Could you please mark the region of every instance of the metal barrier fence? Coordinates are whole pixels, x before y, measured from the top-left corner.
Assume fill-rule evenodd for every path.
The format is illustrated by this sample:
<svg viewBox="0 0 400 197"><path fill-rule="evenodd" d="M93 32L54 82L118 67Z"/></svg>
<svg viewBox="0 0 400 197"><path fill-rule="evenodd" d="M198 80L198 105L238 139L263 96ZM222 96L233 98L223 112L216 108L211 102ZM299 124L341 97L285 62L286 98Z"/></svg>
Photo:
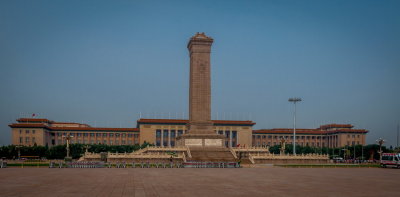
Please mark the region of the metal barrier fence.
<svg viewBox="0 0 400 197"><path fill-rule="evenodd" d="M240 167L238 162L202 162L191 161L187 162L184 162L183 164L184 168L238 168Z"/></svg>
<svg viewBox="0 0 400 197"><path fill-rule="evenodd" d="M108 163L91 161L69 162L63 163L65 162L49 162L49 168L239 168L240 166L238 162L204 162L192 161L180 163L176 163L172 162L168 163L166 162L162 162L154 163L146 162L134 163L136 162L128 163L124 162L114 163Z"/></svg>
<svg viewBox="0 0 400 197"><path fill-rule="evenodd" d="M67 168L103 168L104 166L104 162L92 161L81 161L77 162L67 162L66 165Z"/></svg>

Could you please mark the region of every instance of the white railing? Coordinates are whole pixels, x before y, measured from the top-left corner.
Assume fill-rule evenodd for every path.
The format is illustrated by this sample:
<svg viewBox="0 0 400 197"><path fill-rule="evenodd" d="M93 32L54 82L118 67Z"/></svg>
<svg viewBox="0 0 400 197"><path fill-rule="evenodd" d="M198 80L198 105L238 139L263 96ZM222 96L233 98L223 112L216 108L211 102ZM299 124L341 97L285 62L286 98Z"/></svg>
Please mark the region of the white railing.
<svg viewBox="0 0 400 197"><path fill-rule="evenodd" d="M236 152L232 149L234 148L229 148L230 152L231 152L235 159L237 159L237 157Z"/></svg>
<svg viewBox="0 0 400 197"><path fill-rule="evenodd" d="M250 157L248 157L251 163L254 164L255 164L255 162L253 157L250 153L249 156Z"/></svg>
<svg viewBox="0 0 400 197"><path fill-rule="evenodd" d="M255 155L252 155L253 159L299 159L306 160L323 159L329 159L329 155L325 154L305 154L293 155L285 154L287 155L264 154L259 154Z"/></svg>
<svg viewBox="0 0 400 197"><path fill-rule="evenodd" d="M192 158L191 153L189 147L186 147L186 150L189 158Z"/></svg>

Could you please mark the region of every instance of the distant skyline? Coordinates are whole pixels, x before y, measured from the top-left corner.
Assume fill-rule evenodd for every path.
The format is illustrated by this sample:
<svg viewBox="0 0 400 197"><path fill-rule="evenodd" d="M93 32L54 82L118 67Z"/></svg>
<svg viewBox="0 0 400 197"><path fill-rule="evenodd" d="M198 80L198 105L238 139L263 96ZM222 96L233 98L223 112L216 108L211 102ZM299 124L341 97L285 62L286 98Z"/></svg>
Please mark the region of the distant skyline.
<svg viewBox="0 0 400 197"><path fill-rule="evenodd" d="M366 143L372 144L380 137L386 139L386 146L396 145L397 126L400 122L400 36L400 1L344 1L293 1L186 1L23 1L0 1L0 145L11 144L11 133L8 125L21 117L29 117L34 113L39 117L56 121L85 123L99 127L134 127L139 116L157 118L180 118L188 116L189 57L186 45L190 37L197 32L204 32L214 39L211 56L212 82L212 119L250 120L257 122L253 129L282 128L293 128L293 103L288 102L289 97L299 97L303 100L297 104L297 128L316 128L323 124L351 124L358 128L369 130Z"/></svg>

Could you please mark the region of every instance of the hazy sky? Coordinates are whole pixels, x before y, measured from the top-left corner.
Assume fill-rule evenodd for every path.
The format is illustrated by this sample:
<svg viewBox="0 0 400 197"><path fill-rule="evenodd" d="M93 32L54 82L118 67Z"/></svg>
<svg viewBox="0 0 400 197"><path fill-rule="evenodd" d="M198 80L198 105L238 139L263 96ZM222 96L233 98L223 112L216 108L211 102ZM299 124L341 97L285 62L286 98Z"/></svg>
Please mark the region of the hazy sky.
<svg viewBox="0 0 400 197"><path fill-rule="evenodd" d="M352 1L348 0L284 1L146 1L22 1L0 0L0 146L11 143L10 124L18 118L36 113L39 117L59 121L72 121L88 123L93 126L114 127L135 127L140 111L145 118L177 118L187 117L188 107L189 58L186 46L188 39L197 32L204 32L215 39L212 48L212 113L214 119L250 119L256 122L255 129L268 128L292 128L293 104L287 101L289 97L300 97L304 100L298 104L297 125L301 128L317 128L320 124L335 123L348 123L360 128L370 130L366 141L373 144L379 136L388 140L387 145L396 145L396 128L400 120L400 1Z"/></svg>

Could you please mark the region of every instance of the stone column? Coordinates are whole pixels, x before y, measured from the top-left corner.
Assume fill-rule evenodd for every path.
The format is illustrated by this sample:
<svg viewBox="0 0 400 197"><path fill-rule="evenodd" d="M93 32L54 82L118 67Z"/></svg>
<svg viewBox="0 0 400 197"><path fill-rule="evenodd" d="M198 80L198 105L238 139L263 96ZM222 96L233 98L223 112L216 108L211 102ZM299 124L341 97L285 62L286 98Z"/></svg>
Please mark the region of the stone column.
<svg viewBox="0 0 400 197"><path fill-rule="evenodd" d="M229 141L229 147L232 147L232 130L229 131L230 136Z"/></svg>
<svg viewBox="0 0 400 197"><path fill-rule="evenodd" d="M189 133L210 134L212 133L211 110L211 85L210 60L211 46L214 40L203 33L198 33L191 38L187 46L190 54L190 75L189 98Z"/></svg>
<svg viewBox="0 0 400 197"><path fill-rule="evenodd" d="M171 130L168 130L168 143L167 141L168 147L171 147Z"/></svg>
<svg viewBox="0 0 400 197"><path fill-rule="evenodd" d="M162 128L161 131L161 145L160 143L161 147L165 147L164 146L163 143L164 145L163 140L163 132L164 132Z"/></svg>

